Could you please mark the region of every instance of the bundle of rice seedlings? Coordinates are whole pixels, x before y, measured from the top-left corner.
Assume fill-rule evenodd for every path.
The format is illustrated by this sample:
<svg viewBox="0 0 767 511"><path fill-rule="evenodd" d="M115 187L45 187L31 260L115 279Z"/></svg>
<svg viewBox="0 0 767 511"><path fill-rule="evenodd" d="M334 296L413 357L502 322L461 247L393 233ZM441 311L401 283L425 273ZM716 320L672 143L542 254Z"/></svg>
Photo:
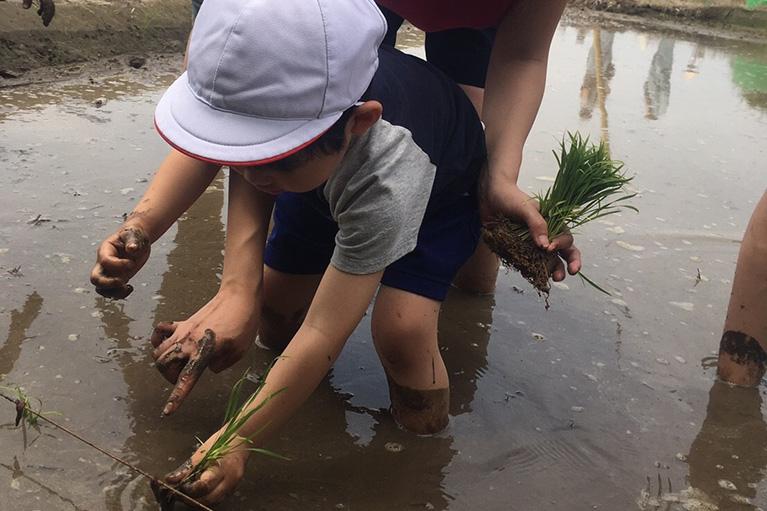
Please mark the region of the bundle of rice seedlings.
<svg viewBox="0 0 767 511"><path fill-rule="evenodd" d="M612 160L604 142L594 145L577 133L568 133L569 146L563 138L559 151L553 151L558 165L558 171L553 185L545 193L532 196L540 203L540 213L547 222L549 240L562 235L596 219L616 213L622 209L639 210L625 203L637 194L625 192L625 187L634 177L627 177L623 171L623 162ZM483 238L493 252L497 254L505 267L515 269L541 293L547 296L550 290L549 279L551 270L558 262L558 255L540 248L536 245L526 224L501 216L486 224L483 230ZM583 280L601 291L605 291L581 273Z"/></svg>
<svg viewBox="0 0 767 511"><path fill-rule="evenodd" d="M252 438L258 434L260 430L248 437L239 436L239 431L251 416L263 408L268 402L286 389L281 389L264 398L260 403L255 404L265 382L270 367L261 378L255 391L240 404L242 388L248 378L249 369L242 376L233 386L228 399L223 424L223 432L216 439L210 449L205 452L202 458L192 469L186 477L175 485L176 488L182 488L198 480L203 473L236 448L247 445L246 450L268 456L285 460L286 458L266 449L252 446ZM172 510L177 496L154 483L152 489L157 500L163 511ZM201 439L197 438L199 446L204 443Z"/></svg>

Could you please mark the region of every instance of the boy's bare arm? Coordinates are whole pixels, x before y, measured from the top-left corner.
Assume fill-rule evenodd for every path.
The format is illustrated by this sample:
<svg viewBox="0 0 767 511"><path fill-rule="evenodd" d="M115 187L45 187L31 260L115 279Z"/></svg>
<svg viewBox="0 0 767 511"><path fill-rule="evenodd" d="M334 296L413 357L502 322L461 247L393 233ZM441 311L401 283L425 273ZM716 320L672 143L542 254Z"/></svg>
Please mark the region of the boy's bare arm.
<svg viewBox="0 0 767 511"><path fill-rule="evenodd" d="M153 353L158 369L168 381L176 384L163 411L167 415L174 412L191 391L202 373L208 367L217 372L230 366L239 360L251 345L257 331L260 316L263 267L263 254L274 198L249 185L236 171L230 171L227 228L223 275L219 291L206 305L185 321L158 324L150 342L155 346Z"/></svg>
<svg viewBox="0 0 767 511"><path fill-rule="evenodd" d="M172 150L160 166L143 197L129 215L124 225L141 227L152 243L164 234L167 230L199 197L216 176L219 166L194 159L175 150Z"/></svg>
<svg viewBox="0 0 767 511"><path fill-rule="evenodd" d="M253 415L239 432L240 437L251 438L252 444L243 444L215 466L205 471L197 482L185 490L189 495L208 503L216 503L232 491L242 476L248 455L246 449L252 445L261 446L268 435L282 426L311 394L334 363L348 338L363 316L378 287L382 272L368 275L353 275L342 272L330 266L325 273L303 324L268 375L263 388L252 406L257 406L268 399L266 405ZM204 451L211 445L219 433L209 438L191 458L191 467L200 460ZM184 478L188 469L182 469L168 476L168 482L175 484Z"/></svg>
<svg viewBox="0 0 767 511"><path fill-rule="evenodd" d="M124 298L133 290L128 281L137 273L149 257L151 244L158 239L201 194L215 177L219 167L193 159L173 150L162 163L140 201L129 215L121 228L106 239L100 246L97 253L97 261L91 273L91 281L101 295L114 298Z"/></svg>

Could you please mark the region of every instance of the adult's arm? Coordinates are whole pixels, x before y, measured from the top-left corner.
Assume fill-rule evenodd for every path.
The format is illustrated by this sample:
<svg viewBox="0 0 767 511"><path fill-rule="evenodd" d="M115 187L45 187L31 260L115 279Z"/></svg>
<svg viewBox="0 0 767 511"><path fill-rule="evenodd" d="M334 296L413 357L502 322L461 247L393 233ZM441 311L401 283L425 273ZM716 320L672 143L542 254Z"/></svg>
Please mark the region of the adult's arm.
<svg viewBox="0 0 767 511"><path fill-rule="evenodd" d="M553 35L566 4L566 0L519 0L514 2L498 28L488 70L482 115L485 123L489 160L489 170L486 186L486 199L491 212L514 216L523 220L528 224L538 245L546 248L549 243L545 221L541 216L536 205L517 185L524 145L539 110L545 87L549 50Z"/></svg>

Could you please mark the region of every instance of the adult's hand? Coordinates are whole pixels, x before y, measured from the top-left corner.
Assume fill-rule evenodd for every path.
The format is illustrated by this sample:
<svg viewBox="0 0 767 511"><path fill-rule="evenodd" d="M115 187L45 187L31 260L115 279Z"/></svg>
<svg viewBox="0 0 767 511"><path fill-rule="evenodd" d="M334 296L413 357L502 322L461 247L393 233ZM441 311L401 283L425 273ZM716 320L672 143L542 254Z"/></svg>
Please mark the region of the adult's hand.
<svg viewBox="0 0 767 511"><path fill-rule="evenodd" d="M565 270L571 275L575 275L580 271L582 264L580 250L575 246L573 237L569 232L549 240L546 220L541 216L539 202L524 192L513 182L493 178L485 172L481 203L483 220L490 220L499 215L515 219L527 225L533 239L539 247L559 256L555 265L549 268L550 277L556 282L564 280L566 276Z"/></svg>
<svg viewBox="0 0 767 511"><path fill-rule="evenodd" d="M186 321L158 324L151 337L151 342L155 349L152 354L157 368L168 381L175 384L162 413L166 416L174 412L189 394L206 368L219 372L231 366L242 358L254 340L257 329L259 313L255 297L231 291L221 290L216 296Z"/></svg>
<svg viewBox="0 0 767 511"><path fill-rule="evenodd" d="M99 294L106 297L121 299L127 297L134 289L128 282L143 266L150 256L151 244L147 235L141 227L132 226L122 227L122 228L103 241L97 252L97 261L91 273L90 279Z"/></svg>
<svg viewBox="0 0 767 511"><path fill-rule="evenodd" d="M53 0L38 0L39 4L38 8L37 13L41 18L44 26L48 26L51 22L55 14L55 5ZM24 9L28 9L33 5L33 0L22 0L22 6Z"/></svg>

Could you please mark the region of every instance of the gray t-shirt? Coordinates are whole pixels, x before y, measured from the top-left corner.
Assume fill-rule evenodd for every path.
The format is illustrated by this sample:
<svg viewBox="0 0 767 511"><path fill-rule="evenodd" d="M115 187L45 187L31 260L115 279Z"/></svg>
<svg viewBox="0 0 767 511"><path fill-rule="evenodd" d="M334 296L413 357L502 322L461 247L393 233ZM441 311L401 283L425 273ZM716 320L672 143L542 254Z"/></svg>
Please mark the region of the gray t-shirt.
<svg viewBox="0 0 767 511"><path fill-rule="evenodd" d="M436 170L428 155L415 143L409 130L381 119L372 126L366 134L354 139L340 166L325 184L324 195L330 206L330 212L339 227L336 237L336 246L330 263L343 272L354 274L369 274L382 270L414 249L433 186Z"/></svg>

